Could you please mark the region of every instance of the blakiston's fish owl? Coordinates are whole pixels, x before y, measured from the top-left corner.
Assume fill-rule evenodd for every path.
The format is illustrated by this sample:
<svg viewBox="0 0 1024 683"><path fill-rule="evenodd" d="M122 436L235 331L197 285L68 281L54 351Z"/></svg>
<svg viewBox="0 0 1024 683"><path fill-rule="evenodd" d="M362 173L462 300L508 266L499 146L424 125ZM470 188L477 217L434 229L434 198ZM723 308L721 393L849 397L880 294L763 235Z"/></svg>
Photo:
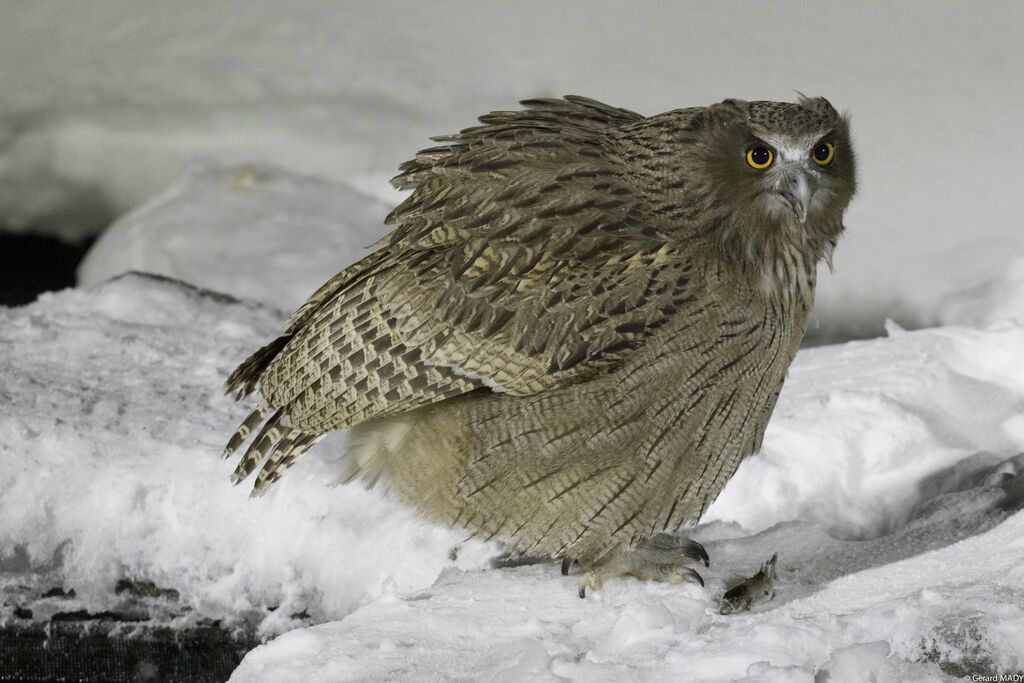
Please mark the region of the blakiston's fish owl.
<svg viewBox="0 0 1024 683"><path fill-rule="evenodd" d="M523 111L495 112L403 165L393 184L413 193L386 218L396 228L367 256L326 283L293 315L283 335L249 357L227 380L240 397L258 390L263 402L241 425L226 449L232 453L256 432L235 473L240 481L261 465L254 492L262 492L328 431L351 427L346 478L382 483L434 520L507 542L513 554L573 558L592 569L588 585L599 586L601 576L624 573L665 580L700 579L686 564L707 557L697 544L665 534L699 519L746 456L757 451L812 305L818 261L829 258L843 227L843 213L855 190L854 158L846 121L823 97L788 103L734 100L647 117L581 97L527 100Z"/></svg>

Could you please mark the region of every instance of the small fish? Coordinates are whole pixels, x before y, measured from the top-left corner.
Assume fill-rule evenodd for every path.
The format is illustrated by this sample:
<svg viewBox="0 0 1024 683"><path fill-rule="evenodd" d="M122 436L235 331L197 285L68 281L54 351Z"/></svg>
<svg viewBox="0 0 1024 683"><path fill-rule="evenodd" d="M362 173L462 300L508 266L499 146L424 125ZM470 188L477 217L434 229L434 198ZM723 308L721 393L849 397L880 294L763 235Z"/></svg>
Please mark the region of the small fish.
<svg viewBox="0 0 1024 683"><path fill-rule="evenodd" d="M748 610L755 606L772 600L775 593L776 566L777 552L765 563L761 567L759 572L728 589L721 598L720 614L732 614Z"/></svg>

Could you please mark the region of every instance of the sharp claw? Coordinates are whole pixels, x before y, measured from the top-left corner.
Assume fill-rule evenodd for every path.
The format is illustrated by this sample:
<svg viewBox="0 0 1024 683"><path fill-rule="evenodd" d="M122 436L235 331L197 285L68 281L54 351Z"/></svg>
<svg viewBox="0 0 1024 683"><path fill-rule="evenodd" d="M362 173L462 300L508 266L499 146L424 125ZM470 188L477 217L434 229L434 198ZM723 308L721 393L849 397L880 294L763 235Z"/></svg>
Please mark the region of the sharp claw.
<svg viewBox="0 0 1024 683"><path fill-rule="evenodd" d="M679 551L682 556L691 561L701 563L706 567L710 567L710 559L708 554L702 545L693 541L687 540L681 546Z"/></svg>
<svg viewBox="0 0 1024 683"><path fill-rule="evenodd" d="M684 568L685 575L697 583L702 587L706 586L705 585L704 581L700 574L694 570L689 568Z"/></svg>
<svg viewBox="0 0 1024 683"><path fill-rule="evenodd" d="M586 598L586 590L588 586L593 590L598 590L602 587L604 578L600 575L592 572L588 572L580 578L578 585L578 594L580 598Z"/></svg>
<svg viewBox="0 0 1024 683"><path fill-rule="evenodd" d="M561 566L561 574L566 577L569 573L570 568L572 563L572 559L568 557L564 557L562 561Z"/></svg>
<svg viewBox="0 0 1024 683"><path fill-rule="evenodd" d="M686 551L687 555L692 559L700 561L707 567L711 566L709 556L704 547L700 544L694 541L689 541Z"/></svg>
<svg viewBox="0 0 1024 683"><path fill-rule="evenodd" d="M704 547L695 541L669 534L657 534L646 541L643 545L657 555L668 553L681 556L695 562L702 562L706 568L710 566L710 558Z"/></svg>

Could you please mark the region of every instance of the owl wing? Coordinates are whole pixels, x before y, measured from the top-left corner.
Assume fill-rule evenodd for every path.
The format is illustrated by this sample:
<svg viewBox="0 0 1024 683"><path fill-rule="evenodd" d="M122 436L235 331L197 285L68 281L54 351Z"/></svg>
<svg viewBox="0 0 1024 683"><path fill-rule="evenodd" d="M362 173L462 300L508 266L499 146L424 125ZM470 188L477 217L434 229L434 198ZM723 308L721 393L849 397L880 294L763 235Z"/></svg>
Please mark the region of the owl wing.
<svg viewBox="0 0 1024 683"><path fill-rule="evenodd" d="M493 113L480 118L482 125L437 140L446 144L423 151L402 167L393 184L413 192L386 220L397 228L374 253L329 281L293 317L284 336L253 355L229 378L229 387L246 394L258 386L268 406L246 420L228 448L233 451L260 422L263 426L235 474L243 478L270 453L256 489L271 484L292 460L289 439L299 439L303 450L323 433L375 418L399 413L484 387L515 395L528 395L584 379L616 365L684 304L689 270L670 240L646 222L640 199L625 176L609 131L640 120L640 115L579 97L562 100L530 100L525 111Z"/></svg>

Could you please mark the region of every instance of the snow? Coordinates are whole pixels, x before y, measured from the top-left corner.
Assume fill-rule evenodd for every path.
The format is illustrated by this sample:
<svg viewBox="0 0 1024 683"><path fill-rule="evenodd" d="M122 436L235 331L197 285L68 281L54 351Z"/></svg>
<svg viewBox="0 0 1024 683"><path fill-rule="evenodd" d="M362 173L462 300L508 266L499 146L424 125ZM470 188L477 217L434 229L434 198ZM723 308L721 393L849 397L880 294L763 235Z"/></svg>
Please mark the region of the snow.
<svg viewBox="0 0 1024 683"><path fill-rule="evenodd" d="M72 290L45 296L27 308L0 309L0 545L8 557L21 547L32 570L45 573L54 585L74 589L80 608L99 613L119 604L114 588L121 578L149 581L161 588L176 590L190 611L180 619L183 626L201 619L253 625L270 634L293 626L287 616L305 611L316 621L337 618L367 600L395 590L409 590L428 584L448 562L448 553L465 535L420 524L410 512L354 486L339 492L330 487L341 445L337 440L298 466L294 477L266 498L250 501L246 487L231 488L228 479L234 465L218 457L227 435L246 410L222 394L225 375L259 342L277 331L282 319L266 310L169 281L129 275L90 291ZM462 554L472 562L472 548Z"/></svg>
<svg viewBox="0 0 1024 683"><path fill-rule="evenodd" d="M993 465L984 454L1024 452L1020 416L1024 411L1024 374L1018 352L1024 348L1024 334L1019 326L981 330L948 327L898 334L890 338L803 350L792 367L758 457L747 462L705 516L705 521L735 521L756 532L784 520L805 518L842 537L871 538L904 522L921 497L917 489L968 478L972 471L953 471L969 457L979 461L974 468ZM937 481L929 483L929 477L948 468Z"/></svg>
<svg viewBox="0 0 1024 683"><path fill-rule="evenodd" d="M1024 252L1024 237L1013 187L1020 184L1024 138L1014 134L1024 102L1023 75L1024 5L1014 0L936 4L927 0L820 4L812 1L625 4L603 0L582 12L572 4L541 2L352 3L340 5L309 0L287 4L210 2L140 7L130 0L115 0L96 7L75 3L8 3L0 26L0 222L8 227L76 237L160 194L195 162L231 165L256 162L344 183L394 202L384 180L432 135L471 125L476 115L537 95L584 94L647 113L714 102L729 97L792 99L794 90L828 96L840 109L849 110L859 153L860 191L848 215L848 234L836 252L836 276L823 278L812 334L823 340L877 335L888 317L908 328L937 323L949 295L988 281Z"/></svg>
<svg viewBox="0 0 1024 683"><path fill-rule="evenodd" d="M79 283L88 287L128 271L141 271L168 276L238 297L263 302L288 313L299 307L314 290L344 267L369 253L367 248L386 233L383 220L390 209L386 204L346 186L309 177L298 176L268 166L248 164L233 167L205 166L193 168L159 196L116 221L90 250L78 271Z"/></svg>
<svg viewBox="0 0 1024 683"><path fill-rule="evenodd" d="M994 277L950 296L939 312L939 318L943 325L987 326L997 324L1006 321L1024 324L1024 258L1019 256L1012 259L1001 273Z"/></svg>
<svg viewBox="0 0 1024 683"><path fill-rule="evenodd" d="M236 681L309 681L462 677L491 679L808 680L827 671L833 680L879 679L936 680L942 676L1024 669L1024 477L1024 373L1018 361L1024 328L1011 322L983 328L945 327L906 333L894 327L887 338L803 350L798 354L759 455L746 461L692 534L712 557L706 589L614 579L582 601L576 595L577 576L562 577L555 563L504 569L487 568L496 546L463 542L464 533L431 526L398 504L355 486L335 486L343 435L316 447L269 495L255 500L227 481L233 464L218 458L223 442L245 410L221 393L223 378L246 353L276 330L283 319L271 309L161 278L129 275L95 287L49 294L27 307L0 310L0 547L54 584L75 591L79 608L100 612L118 603L115 587L123 577L176 591L186 608L174 617L180 626L210 619L275 638L249 653L234 675ZM776 551L779 562L776 600L739 615L718 615L717 600L735 574L748 575ZM17 592L24 575L0 572L5 619L16 605L47 615L47 599Z"/></svg>

